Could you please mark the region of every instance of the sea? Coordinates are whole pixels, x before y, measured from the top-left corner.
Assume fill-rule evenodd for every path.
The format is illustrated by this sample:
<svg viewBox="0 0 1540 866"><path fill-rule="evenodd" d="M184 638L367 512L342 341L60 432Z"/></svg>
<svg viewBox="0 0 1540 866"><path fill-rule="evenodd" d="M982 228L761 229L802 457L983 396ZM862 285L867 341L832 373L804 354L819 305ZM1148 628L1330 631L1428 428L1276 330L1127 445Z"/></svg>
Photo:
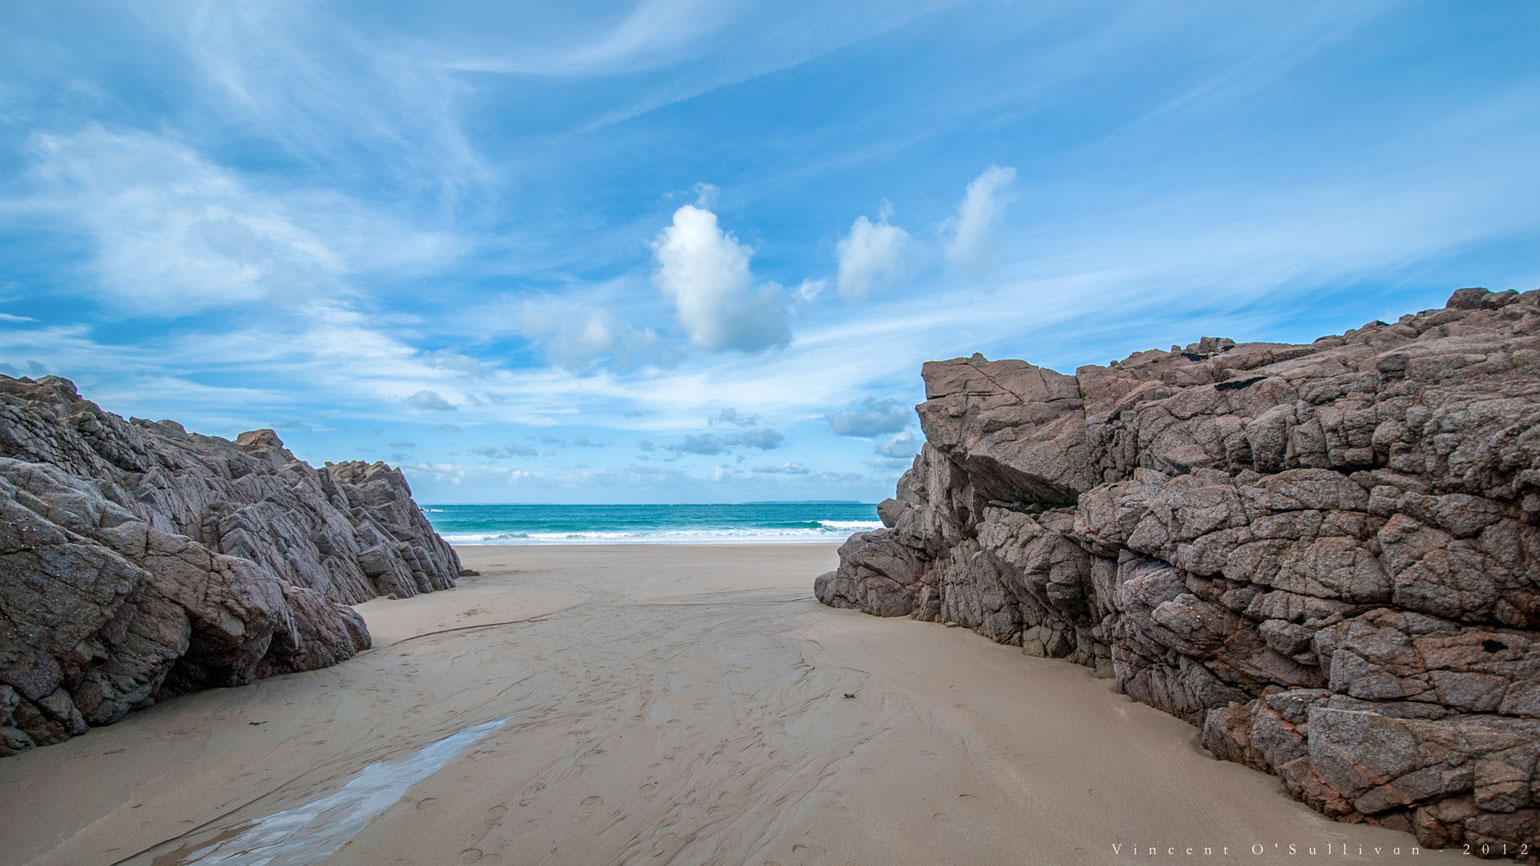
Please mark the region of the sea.
<svg viewBox="0 0 1540 866"><path fill-rule="evenodd" d="M853 533L881 527L874 503L816 501L731 504L635 505L465 505L441 504L421 506L425 514L441 537L455 545L652 544L685 543L795 543L842 541Z"/></svg>

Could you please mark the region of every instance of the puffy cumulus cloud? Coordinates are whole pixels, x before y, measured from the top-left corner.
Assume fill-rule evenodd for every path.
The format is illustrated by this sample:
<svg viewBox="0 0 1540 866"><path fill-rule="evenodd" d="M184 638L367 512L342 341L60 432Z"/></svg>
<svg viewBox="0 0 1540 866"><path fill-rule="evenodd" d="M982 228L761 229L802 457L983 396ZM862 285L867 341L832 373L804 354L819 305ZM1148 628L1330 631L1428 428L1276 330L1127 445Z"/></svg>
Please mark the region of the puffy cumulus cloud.
<svg viewBox="0 0 1540 866"><path fill-rule="evenodd" d="M726 424L741 427L751 427L757 425L759 420L758 415L740 413L735 407L723 408L716 416L708 419L708 423L719 424Z"/></svg>
<svg viewBox="0 0 1540 866"><path fill-rule="evenodd" d="M651 329L637 329L620 321L608 310L592 305L568 302L554 298L526 299L515 317L515 327L527 338L539 342L548 361L577 374L592 372L601 362L608 360L621 369L630 369L667 362L659 335Z"/></svg>
<svg viewBox="0 0 1540 866"><path fill-rule="evenodd" d="M759 427L726 437L742 443L743 445L761 450L769 450L779 447L784 441L785 437L780 431L767 427Z"/></svg>
<svg viewBox="0 0 1540 866"><path fill-rule="evenodd" d="M389 443L389 447L399 449L412 449L417 447L416 442L405 440L394 440Z"/></svg>
<svg viewBox="0 0 1540 866"><path fill-rule="evenodd" d="M779 447L786 439L781 431L769 427L761 426L718 437L712 434L695 434L687 436L678 443L666 446L667 450L683 454L713 455L726 453L737 447L746 447L761 450L772 450ZM651 450L649 442L644 450Z"/></svg>
<svg viewBox="0 0 1540 866"><path fill-rule="evenodd" d="M911 458L919 451L920 444L915 436L908 429L876 445L875 452L879 455L891 458Z"/></svg>
<svg viewBox="0 0 1540 866"><path fill-rule="evenodd" d="M787 474L800 475L809 473L809 469L801 464L793 462L787 462L779 465L765 466L756 466L751 471L755 473L770 474Z"/></svg>
<svg viewBox="0 0 1540 866"><path fill-rule="evenodd" d="M905 277L908 272L915 245L912 237L903 229L889 223L892 208L885 203L876 222L872 222L864 215L858 216L848 234L838 242L836 248L838 265L837 288L840 297L847 301L859 301L871 294L891 287Z"/></svg>
<svg viewBox="0 0 1540 866"><path fill-rule="evenodd" d="M963 201L959 204L956 214L944 227L949 237L945 248L948 260L974 278L982 276L993 268L998 254L998 225L1009 200L1009 189L1017 176L1014 168L991 165L968 185Z"/></svg>
<svg viewBox="0 0 1540 866"><path fill-rule="evenodd" d="M454 411L458 408L434 391L425 389L417 392L404 399L403 403L412 408L429 411Z"/></svg>
<svg viewBox="0 0 1540 866"><path fill-rule="evenodd" d="M792 300L780 285L771 281L757 286L749 266L751 250L719 227L716 214L701 207L686 205L676 211L671 225L663 230L653 244L657 265L653 278L656 286L674 302L679 323L688 334L692 346L712 351L735 350L754 353L790 342L789 319Z"/></svg>
<svg viewBox="0 0 1540 866"><path fill-rule="evenodd" d="M585 435L577 435L572 440L572 445L585 448L603 448L608 447L613 443L608 440L595 440Z"/></svg>
<svg viewBox="0 0 1540 866"><path fill-rule="evenodd" d="M884 399L866 398L859 409L851 409L825 416L831 430L837 435L861 438L868 438L900 432L910 424L914 417L911 409L895 399Z"/></svg>
<svg viewBox="0 0 1540 866"><path fill-rule="evenodd" d="M676 452L703 455L712 455L725 453L731 446L722 438L707 434L696 434L687 436L680 442L666 446L668 450Z"/></svg>

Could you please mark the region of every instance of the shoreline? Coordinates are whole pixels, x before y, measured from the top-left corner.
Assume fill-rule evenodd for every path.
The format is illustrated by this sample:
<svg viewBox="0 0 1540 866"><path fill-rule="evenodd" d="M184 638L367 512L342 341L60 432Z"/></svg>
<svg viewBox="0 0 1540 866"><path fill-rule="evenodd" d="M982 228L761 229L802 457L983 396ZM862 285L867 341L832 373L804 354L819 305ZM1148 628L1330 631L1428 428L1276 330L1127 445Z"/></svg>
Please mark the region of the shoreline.
<svg viewBox="0 0 1540 866"><path fill-rule="evenodd" d="M0 849L25 866L195 863L276 813L294 814L355 788L358 779L396 772L410 781L336 849L327 864L688 862L1113 863L1134 859L1129 847L1221 847L1245 853L1211 862L1296 862L1307 854L1249 854L1250 844L1332 847L1334 861L1386 862L1367 851L1415 846L1411 835L1331 821L1288 798L1276 779L1202 753L1194 727L1111 692L1110 684L1067 662L1032 658L963 630L824 607L812 599L811 579L836 562L836 544L460 546L464 566L483 572L448 590L402 600L376 599L357 605L375 636L374 647L337 666L179 698L64 743L0 761ZM472 728L477 737L423 776L414 758ZM1415 862L1453 863L1458 853L1423 850Z"/></svg>

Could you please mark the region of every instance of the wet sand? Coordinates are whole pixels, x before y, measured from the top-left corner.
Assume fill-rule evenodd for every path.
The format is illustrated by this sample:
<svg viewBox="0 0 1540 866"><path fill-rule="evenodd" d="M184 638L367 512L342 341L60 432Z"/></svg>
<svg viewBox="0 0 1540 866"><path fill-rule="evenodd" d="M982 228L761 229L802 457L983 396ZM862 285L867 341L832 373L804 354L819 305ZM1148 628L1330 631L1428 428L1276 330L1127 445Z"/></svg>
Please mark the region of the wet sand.
<svg viewBox="0 0 1540 866"><path fill-rule="evenodd" d="M828 609L811 599L812 578L837 562L834 545L462 548L466 566L483 571L449 592L362 604L376 647L337 667L177 699L60 745L0 761L0 862L27 866L194 863L363 866L456 864L954 864L1415 862L1468 862L1454 852L1411 852L1411 835L1332 822L1289 799L1276 779L1207 756L1193 727L1113 693L1108 683L1069 663L1029 658L963 630Z"/></svg>

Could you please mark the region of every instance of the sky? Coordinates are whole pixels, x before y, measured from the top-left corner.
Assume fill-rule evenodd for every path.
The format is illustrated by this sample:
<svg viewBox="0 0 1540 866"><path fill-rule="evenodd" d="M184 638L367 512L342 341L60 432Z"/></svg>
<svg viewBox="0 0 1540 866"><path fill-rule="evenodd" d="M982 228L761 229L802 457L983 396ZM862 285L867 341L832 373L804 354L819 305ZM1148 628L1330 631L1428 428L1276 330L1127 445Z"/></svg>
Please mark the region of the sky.
<svg viewBox="0 0 1540 866"><path fill-rule="evenodd" d="M1297 342L1440 305L1460 286L1530 290L1540 282L1540 5L1529 0L1287 3L633 2L22 2L10 3L0 38L0 374L67 376L103 408L223 436L268 426L307 461L383 460L403 468L421 503L643 503L885 498L918 449L922 362L977 353L1064 370L1211 336Z"/></svg>

